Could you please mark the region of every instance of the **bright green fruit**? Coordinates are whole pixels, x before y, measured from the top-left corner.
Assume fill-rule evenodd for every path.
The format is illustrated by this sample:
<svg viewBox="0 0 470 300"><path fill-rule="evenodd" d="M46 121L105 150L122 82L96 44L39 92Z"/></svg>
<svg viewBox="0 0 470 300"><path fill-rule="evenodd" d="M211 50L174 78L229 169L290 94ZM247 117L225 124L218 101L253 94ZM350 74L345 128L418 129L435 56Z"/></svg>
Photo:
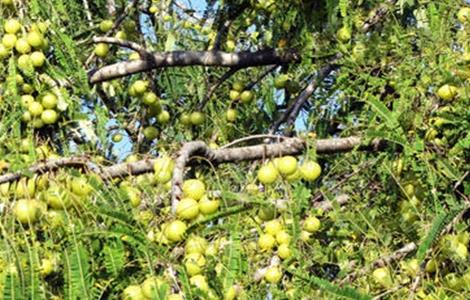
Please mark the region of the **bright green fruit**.
<svg viewBox="0 0 470 300"><path fill-rule="evenodd" d="M252 91L244 90L240 95L240 99L242 103L249 103L253 100L254 96L253 92Z"/></svg>
<svg viewBox="0 0 470 300"><path fill-rule="evenodd" d="M264 279L268 282L272 284L276 284L279 283L282 277L282 273L278 267L269 267L266 271L265 276L264 274Z"/></svg>
<svg viewBox="0 0 470 300"><path fill-rule="evenodd" d="M43 112L43 107L40 102L34 101L28 104L28 110L33 117L40 116Z"/></svg>
<svg viewBox="0 0 470 300"><path fill-rule="evenodd" d="M27 94L32 94L34 92L34 88L33 85L26 83L21 86L22 93L23 92Z"/></svg>
<svg viewBox="0 0 470 300"><path fill-rule="evenodd" d="M30 55L26 54L22 54L18 59L17 63L19 68L22 70L28 70L33 69L33 66L32 61Z"/></svg>
<svg viewBox="0 0 470 300"><path fill-rule="evenodd" d="M458 93L458 91L457 87L450 85L446 84L444 85L438 89L437 94L442 100L449 101L453 100L457 95Z"/></svg>
<svg viewBox="0 0 470 300"><path fill-rule="evenodd" d="M5 34L2 39L2 43L5 48L7 49L11 49L15 46L17 39L16 35L12 34Z"/></svg>
<svg viewBox="0 0 470 300"><path fill-rule="evenodd" d="M190 114L184 113L182 113L180 117L180 121L182 124L186 126L191 125L191 119Z"/></svg>
<svg viewBox="0 0 470 300"><path fill-rule="evenodd" d="M123 137L122 134L116 133L118 134L114 134L112 137L112 141L115 143L118 143L122 141Z"/></svg>
<svg viewBox="0 0 470 300"><path fill-rule="evenodd" d="M28 43L32 46L32 47L37 48L44 46L45 41L43 36L40 32L34 31L32 31L28 33L26 38Z"/></svg>
<svg viewBox="0 0 470 300"><path fill-rule="evenodd" d="M276 236L278 232L280 232L283 228L283 227L280 221L275 219L276 220L272 220L265 223L265 227L264 230L266 233L271 235Z"/></svg>
<svg viewBox="0 0 470 300"><path fill-rule="evenodd" d="M27 41L26 39L22 38L19 39L18 38L15 44L15 48L18 53L23 54L29 53L31 51L31 47Z"/></svg>
<svg viewBox="0 0 470 300"><path fill-rule="evenodd" d="M157 103L158 99L157 95L155 93L151 92L148 92L144 94L142 98L144 104L148 105L152 105L156 103Z"/></svg>
<svg viewBox="0 0 470 300"><path fill-rule="evenodd" d="M20 99L21 104L24 108L28 108L30 103L34 102L34 100L35 100L33 96L29 95L22 95Z"/></svg>
<svg viewBox="0 0 470 300"><path fill-rule="evenodd" d="M54 94L49 92L45 94L44 94L41 101L43 107L47 109L53 109L57 106L58 100L57 96Z"/></svg>
<svg viewBox="0 0 470 300"><path fill-rule="evenodd" d="M276 165L276 166L278 170L281 175L286 176L293 174L297 169L297 160L295 157L291 156L285 156L281 158L280 158Z"/></svg>
<svg viewBox="0 0 470 300"><path fill-rule="evenodd" d="M373 271L372 275L375 281L376 282L380 285L386 288L390 288L393 284L391 276L389 270L385 267L380 267L382 268L378 268Z"/></svg>
<svg viewBox="0 0 470 300"><path fill-rule="evenodd" d="M104 33L105 33L112 29L113 25L113 21L111 20L104 20L100 22L99 27L100 31Z"/></svg>
<svg viewBox="0 0 470 300"><path fill-rule="evenodd" d="M175 220L166 226L164 232L166 238L170 241L174 242L181 241L183 238L187 228L187 226L185 222L179 220Z"/></svg>
<svg viewBox="0 0 470 300"><path fill-rule="evenodd" d="M151 140L153 140L157 138L158 136L158 129L152 126L147 126L149 127L144 128L143 133L146 139Z"/></svg>
<svg viewBox="0 0 470 300"><path fill-rule="evenodd" d="M40 119L42 118L34 118L31 123L32 126L37 129L42 128L44 126L44 122Z"/></svg>
<svg viewBox="0 0 470 300"><path fill-rule="evenodd" d="M83 177L74 177L71 182L70 184L71 190L74 194L81 196L87 196L92 192L93 188L90 184L89 184L87 179Z"/></svg>
<svg viewBox="0 0 470 300"><path fill-rule="evenodd" d="M142 291L144 296L148 299L158 299L159 297L159 292L162 287L165 283L162 279L154 276L151 276L146 279L141 285Z"/></svg>
<svg viewBox="0 0 470 300"><path fill-rule="evenodd" d="M317 179L320 175L321 173L321 169L320 165L316 162L312 161L305 161L300 167L300 172L302 176L303 179L309 181L313 181Z"/></svg>
<svg viewBox="0 0 470 300"><path fill-rule="evenodd" d="M348 42L351 38L351 33L350 29L346 27L342 27L342 28L338 30L337 35L337 37L339 41L344 43Z"/></svg>
<svg viewBox="0 0 470 300"><path fill-rule="evenodd" d="M470 21L470 8L468 7L463 7L458 11L457 16L458 20L462 23L464 24Z"/></svg>
<svg viewBox="0 0 470 300"><path fill-rule="evenodd" d="M244 89L244 84L241 82L234 82L232 86L232 90L239 92L242 92Z"/></svg>
<svg viewBox="0 0 470 300"><path fill-rule="evenodd" d="M233 100L231 101L237 100L240 96L240 92L239 92L235 90L230 90L229 95L230 100Z"/></svg>
<svg viewBox="0 0 470 300"><path fill-rule="evenodd" d="M149 84L147 81L141 80L136 80L132 85L132 87L137 95L142 95L147 91Z"/></svg>
<svg viewBox="0 0 470 300"><path fill-rule="evenodd" d="M227 51L230 52L234 51L236 47L236 45L235 41L229 39L229 40L226 41L226 43Z"/></svg>
<svg viewBox="0 0 470 300"><path fill-rule="evenodd" d="M191 124L195 126L198 126L203 124L205 119L205 117L203 113L199 112L196 111L196 112L191 113L190 118Z"/></svg>
<svg viewBox="0 0 470 300"><path fill-rule="evenodd" d="M36 200L26 200L22 199L24 200L19 200L14 204L13 209L13 213L17 220L21 223L25 225L27 224L31 224L37 221L39 213L38 205Z"/></svg>
<svg viewBox="0 0 470 300"><path fill-rule="evenodd" d="M157 116L157 122L161 124L165 124L169 122L170 120L170 113L168 111L164 110L162 110Z"/></svg>
<svg viewBox="0 0 470 300"><path fill-rule="evenodd" d="M119 31L115 34L115 38L122 40L126 40L127 38L127 34L123 31Z"/></svg>
<svg viewBox="0 0 470 300"><path fill-rule="evenodd" d="M33 66L38 68L43 66L45 62L46 58L42 51L36 51L32 53L30 55Z"/></svg>
<svg viewBox="0 0 470 300"><path fill-rule="evenodd" d="M272 219L276 217L276 210L274 206L267 206L259 209L258 216L262 221L267 221Z"/></svg>
<svg viewBox="0 0 470 300"><path fill-rule="evenodd" d="M57 186L52 186L45 192L44 197L49 207L53 208L54 209L61 209L68 208L71 204L69 195L67 194L65 190L63 190Z"/></svg>
<svg viewBox="0 0 470 300"><path fill-rule="evenodd" d="M182 188L183 194L186 197L191 198L197 201L198 200L200 199L205 195L206 191L205 185L201 180L195 179L189 179L184 181Z"/></svg>
<svg viewBox="0 0 470 300"><path fill-rule="evenodd" d="M277 179L279 175L279 174L276 168L273 163L268 163L264 165L258 170L258 172L257 177L260 182L264 184L270 184L274 183Z"/></svg>
<svg viewBox="0 0 470 300"><path fill-rule="evenodd" d="M190 254L195 253L204 254L208 246L208 244L207 240L202 237L196 236L191 236L186 242L185 248L185 252L186 254Z"/></svg>
<svg viewBox="0 0 470 300"><path fill-rule="evenodd" d="M261 251L270 251L275 246L276 242L275 238L273 235L269 234L261 234L258 240L258 245Z"/></svg>
<svg viewBox="0 0 470 300"><path fill-rule="evenodd" d="M143 293L142 288L138 285L130 285L124 289L121 296L123 300L144 300L146 299Z"/></svg>
<svg viewBox="0 0 470 300"><path fill-rule="evenodd" d="M181 218L184 219L190 220L195 218L198 216L199 212L198 202L196 200L189 198L184 198L177 204L176 209L176 215Z"/></svg>
<svg viewBox="0 0 470 300"><path fill-rule="evenodd" d="M190 279L190 284L194 286L202 291L207 292L209 291L209 286L206 279L203 275L197 274L199 275L192 276Z"/></svg>
<svg viewBox="0 0 470 300"><path fill-rule="evenodd" d="M274 80L274 84L275 88L280 89L281 89L285 88L289 80L289 78L287 74L281 74Z"/></svg>
<svg viewBox="0 0 470 300"><path fill-rule="evenodd" d="M104 43L98 43L95 48L94 53L95 51L96 56L101 57L103 58L107 56L109 52L109 45Z"/></svg>
<svg viewBox="0 0 470 300"><path fill-rule="evenodd" d="M286 259L292 256L292 252L288 244L280 244L278 248L278 256L282 259Z"/></svg>
<svg viewBox="0 0 470 300"><path fill-rule="evenodd" d="M10 19L4 22L4 29L6 33L11 34L16 34L21 28L21 24L18 20L14 19Z"/></svg>
<svg viewBox="0 0 470 300"><path fill-rule="evenodd" d="M10 52L3 44L0 44L0 59L3 59L9 56Z"/></svg>
<svg viewBox="0 0 470 300"><path fill-rule="evenodd" d="M289 234L286 230L282 230L276 233L276 240L278 244L289 244L290 240L291 240L291 236Z"/></svg>
<svg viewBox="0 0 470 300"><path fill-rule="evenodd" d="M56 111L52 109L47 109L43 111L41 115L41 119L44 123L45 124L54 124L56 123L58 119L58 115Z"/></svg>
<svg viewBox="0 0 470 300"><path fill-rule="evenodd" d="M208 198L204 196L198 203L200 212L206 215L208 215L216 212L218 209L220 205L220 201L218 200L211 200Z"/></svg>
<svg viewBox="0 0 470 300"><path fill-rule="evenodd" d="M226 118L228 122L235 122L237 118L237 110L233 109L228 109L226 113Z"/></svg>
<svg viewBox="0 0 470 300"><path fill-rule="evenodd" d="M321 225L321 223L319 219L313 216L310 216L304 220L303 229L307 231L312 233L317 231L320 229Z"/></svg>
<svg viewBox="0 0 470 300"><path fill-rule="evenodd" d="M184 259L185 263L185 267L187 272L190 276L194 276L200 274L203 270L204 265L206 264L206 260L202 254L198 253L190 253L192 254L187 254Z"/></svg>

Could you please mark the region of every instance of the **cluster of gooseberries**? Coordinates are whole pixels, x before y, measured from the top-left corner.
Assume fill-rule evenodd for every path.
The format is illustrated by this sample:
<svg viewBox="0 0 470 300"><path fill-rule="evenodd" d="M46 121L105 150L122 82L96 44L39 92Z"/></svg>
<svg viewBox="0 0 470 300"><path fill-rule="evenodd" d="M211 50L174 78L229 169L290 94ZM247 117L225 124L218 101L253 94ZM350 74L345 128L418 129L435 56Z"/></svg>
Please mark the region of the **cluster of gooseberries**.
<svg viewBox="0 0 470 300"><path fill-rule="evenodd" d="M16 84L21 87L22 94L20 100L21 105L25 110L22 116L22 122L29 123L35 128L40 128L46 125L55 124L59 118L58 101L58 96L55 89L43 91L41 87L36 87L32 84L27 82L35 70L40 70L44 65L46 61L46 57L43 51L48 49L48 43L44 36L47 32L48 23L40 22L31 24L28 32L17 19L12 18L5 21L3 25L4 32L0 46L0 58L6 58L12 55L17 55L17 67L26 75L27 79L17 73L16 80Z"/></svg>

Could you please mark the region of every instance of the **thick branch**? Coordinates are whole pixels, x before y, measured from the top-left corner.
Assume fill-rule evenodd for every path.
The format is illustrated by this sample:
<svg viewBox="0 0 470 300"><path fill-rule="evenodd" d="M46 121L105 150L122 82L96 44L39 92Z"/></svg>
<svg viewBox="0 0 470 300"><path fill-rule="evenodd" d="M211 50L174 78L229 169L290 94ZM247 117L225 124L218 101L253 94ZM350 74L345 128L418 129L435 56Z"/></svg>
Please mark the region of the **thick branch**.
<svg viewBox="0 0 470 300"><path fill-rule="evenodd" d="M199 65L200 66L212 66L238 68L245 68L254 66L273 65L292 63L299 62L301 56L294 50L283 52L271 49L254 52L247 51L235 53L230 53L219 51L179 51L159 53L154 53L150 59L119 62L99 69L89 75L89 81L93 84L125 76L158 68L171 67L179 67Z"/></svg>
<svg viewBox="0 0 470 300"><path fill-rule="evenodd" d="M174 209L182 194L182 186L185 168L191 157L197 155L203 157L212 163L217 164L230 162L249 161L272 157L276 157L288 155L297 155L302 153L306 148L306 142L298 138L291 138L279 143L263 144L234 148L227 148L215 150L210 149L204 142L198 141L191 142L184 144L177 159L173 175L172 198L172 206ZM361 138L357 137L342 138L319 140L316 141L316 152L321 154L328 153L334 153L350 151L361 144Z"/></svg>
<svg viewBox="0 0 470 300"><path fill-rule="evenodd" d="M31 166L27 171L29 173L41 174L59 169L60 168L70 167L77 168L84 168L93 169L92 165L88 157L81 156L74 157L62 158L50 160ZM15 181L26 175L25 172L19 172L8 173L0 176L0 184Z"/></svg>

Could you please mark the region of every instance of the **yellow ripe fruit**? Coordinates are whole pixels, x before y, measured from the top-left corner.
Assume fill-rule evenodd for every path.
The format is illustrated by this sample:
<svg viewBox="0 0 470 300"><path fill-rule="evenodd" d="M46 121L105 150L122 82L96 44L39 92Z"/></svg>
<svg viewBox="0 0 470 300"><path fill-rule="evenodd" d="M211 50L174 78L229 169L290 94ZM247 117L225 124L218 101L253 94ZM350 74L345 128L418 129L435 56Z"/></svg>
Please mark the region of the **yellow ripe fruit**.
<svg viewBox="0 0 470 300"><path fill-rule="evenodd" d="M235 122L237 118L237 110L233 109L228 109L226 113L226 118L228 122Z"/></svg>
<svg viewBox="0 0 470 300"><path fill-rule="evenodd" d="M232 100L233 101L238 99L240 95L240 92L239 92L235 90L230 90L229 95L230 100Z"/></svg>
<svg viewBox="0 0 470 300"><path fill-rule="evenodd" d="M458 91L457 87L450 85L446 84L444 85L438 89L437 94L442 100L449 101L453 100L457 95Z"/></svg>
<svg viewBox="0 0 470 300"><path fill-rule="evenodd" d="M2 43L5 48L7 49L11 49L15 46L17 39L16 35L12 34L5 34L2 39Z"/></svg>
<svg viewBox="0 0 470 300"><path fill-rule="evenodd" d="M35 51L30 55L33 66L37 68L41 67L44 65L46 58L42 51Z"/></svg>
<svg viewBox="0 0 470 300"><path fill-rule="evenodd" d="M36 101L32 101L34 102L29 103L28 108L28 110L32 116L40 116L44 110L42 104Z"/></svg>
<svg viewBox="0 0 470 300"><path fill-rule="evenodd" d="M17 220L21 223L25 225L36 222L38 218L39 212L38 206L36 200L19 200L14 204L13 209L13 213Z"/></svg>
<svg viewBox="0 0 470 300"><path fill-rule="evenodd" d="M154 299L158 294L160 289L165 283L163 279L153 276L146 278L145 280L141 285L142 292L146 299Z"/></svg>
<svg viewBox="0 0 470 300"><path fill-rule="evenodd" d="M209 291L209 286L206 279L203 275L195 275L190 278L190 284L194 286L202 291L207 292Z"/></svg>
<svg viewBox="0 0 470 300"><path fill-rule="evenodd" d="M271 235L274 236L278 233L283 229L283 227L280 221L276 219L275 219L265 223L265 227L264 230L266 233Z"/></svg>
<svg viewBox="0 0 470 300"><path fill-rule="evenodd" d="M190 179L184 181L182 189L183 191L183 196L191 198L195 200L199 200L205 195L206 191L205 185L201 180L195 179Z"/></svg>
<svg viewBox="0 0 470 300"><path fill-rule="evenodd" d="M106 57L109 52L109 45L104 43L98 43L96 46L94 51L96 56L103 58Z"/></svg>
<svg viewBox="0 0 470 300"><path fill-rule="evenodd" d="M284 230L280 230L276 235L276 239L277 243L281 245L282 244L289 244L291 237L287 231Z"/></svg>
<svg viewBox="0 0 470 300"><path fill-rule="evenodd" d="M288 244L281 244L278 248L278 256L282 259L286 259L292 256L292 252Z"/></svg>
<svg viewBox="0 0 470 300"><path fill-rule="evenodd" d="M342 28L338 30L337 35L337 37L339 41L344 43L348 42L351 38L351 33L350 29L346 27L342 27Z"/></svg>
<svg viewBox="0 0 470 300"><path fill-rule="evenodd" d="M463 7L458 11L457 16L458 20L462 23L466 23L470 21L470 8L468 7Z"/></svg>
<svg viewBox="0 0 470 300"><path fill-rule="evenodd" d="M21 28L21 24L18 20L14 19L8 19L4 24L4 29L6 33L11 34L16 34Z"/></svg>
<svg viewBox="0 0 470 300"><path fill-rule="evenodd" d="M157 116L157 122L161 124L165 124L169 122L171 117L169 112L166 110L162 110Z"/></svg>
<svg viewBox="0 0 470 300"><path fill-rule="evenodd" d="M124 289L124 290L122 293L122 299L125 300L141 300L145 299L142 289L139 285L131 285Z"/></svg>
<svg viewBox="0 0 470 300"><path fill-rule="evenodd" d="M190 254L195 253L204 254L208 246L208 244L207 240L202 237L196 236L191 236L186 242L185 248L185 252L186 254Z"/></svg>
<svg viewBox="0 0 470 300"><path fill-rule="evenodd" d="M198 126L203 124L205 119L205 117L203 113L196 111L197 112L192 112L190 115L190 121L192 125Z"/></svg>
<svg viewBox="0 0 470 300"><path fill-rule="evenodd" d="M282 273L278 267L271 267L266 270L266 272L264 278L266 281L272 284L276 284L280 281L282 277Z"/></svg>
<svg viewBox="0 0 470 300"><path fill-rule="evenodd" d="M170 241L174 242L181 241L186 231L187 227L186 223L183 222L178 220L175 220L166 226L164 232L165 237Z"/></svg>
<svg viewBox="0 0 470 300"><path fill-rule="evenodd" d="M310 216L304 220L303 229L308 232L313 233L319 230L321 226L321 223L319 219L313 216Z"/></svg>
<svg viewBox="0 0 470 300"><path fill-rule="evenodd" d="M31 47L27 41L26 39L22 38L19 39L18 38L15 44L15 48L18 53L22 54L26 54L30 52L31 51Z"/></svg>
<svg viewBox="0 0 470 300"><path fill-rule="evenodd" d="M197 217L199 213L199 207L197 201L191 198L184 198L177 204L176 208L176 212L177 216L183 219L187 219L189 220L193 219Z"/></svg>
<svg viewBox="0 0 470 300"><path fill-rule="evenodd" d="M372 275L375 281L379 284L384 287L389 288L393 285L392 279L389 270L385 267L381 267L383 268L377 268L377 269L373 271Z"/></svg>
<svg viewBox="0 0 470 300"><path fill-rule="evenodd" d="M273 163L268 163L264 165L258 170L258 172L257 177L260 182L264 184L270 184L274 183L277 179L279 174L276 168Z"/></svg>
<svg viewBox="0 0 470 300"><path fill-rule="evenodd" d="M29 45L30 45L35 48L38 48L43 46L45 42L44 38L42 34L36 31L32 31L27 34L26 39Z"/></svg>
<svg viewBox="0 0 470 300"><path fill-rule="evenodd" d="M280 175L287 176L293 174L297 169L297 160L295 157L291 156L285 156L281 158L280 158L276 166L279 171Z"/></svg>
<svg viewBox="0 0 470 300"><path fill-rule="evenodd" d="M220 205L220 201L218 200L211 200L207 197L205 196L201 198L199 202L199 208L200 212L206 215L208 215L216 212L218 209Z"/></svg>
<svg viewBox="0 0 470 300"><path fill-rule="evenodd" d="M185 267L187 272L189 276L193 276L197 275L201 273L205 264L206 264L206 260L202 254L198 253L192 253L187 255L186 255L184 259L185 263Z"/></svg>
<svg viewBox="0 0 470 300"><path fill-rule="evenodd" d="M239 92L242 92L244 89L244 84L241 82L234 82L232 86L232 90Z"/></svg>
<svg viewBox="0 0 470 300"><path fill-rule="evenodd" d="M105 33L112 29L113 25L113 21L111 20L104 20L100 22L99 27L100 31L104 33Z"/></svg>
<svg viewBox="0 0 470 300"><path fill-rule="evenodd" d="M0 59L3 59L9 56L10 52L3 44L0 44Z"/></svg>
<svg viewBox="0 0 470 300"><path fill-rule="evenodd" d="M259 248L263 251L270 251L275 245L276 241L274 237L270 234L261 234L258 240L258 244Z"/></svg>
<svg viewBox="0 0 470 300"><path fill-rule="evenodd" d="M244 90L240 95L240 100L241 102L246 104L251 102L253 100L254 96L253 92L248 90Z"/></svg>
<svg viewBox="0 0 470 300"><path fill-rule="evenodd" d="M321 169L320 165L316 162L312 161L305 161L300 167L300 172L303 179L309 181L313 181L317 179L320 175L321 173Z"/></svg>

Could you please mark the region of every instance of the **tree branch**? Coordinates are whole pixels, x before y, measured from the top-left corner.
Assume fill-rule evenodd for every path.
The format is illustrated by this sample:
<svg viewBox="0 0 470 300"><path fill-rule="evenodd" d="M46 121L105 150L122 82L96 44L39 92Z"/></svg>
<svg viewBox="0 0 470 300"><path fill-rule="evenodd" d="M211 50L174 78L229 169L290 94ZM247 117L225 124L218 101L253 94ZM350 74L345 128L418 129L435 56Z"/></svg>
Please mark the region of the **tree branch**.
<svg viewBox="0 0 470 300"><path fill-rule="evenodd" d="M203 157L212 163L217 164L230 162L249 161L273 157L278 157L288 155L298 155L305 151L307 144L304 140L297 138L290 138L282 142L270 144L263 144L234 148L228 148L212 150L203 141L196 141L185 143L182 147L175 164L175 168L173 173L172 190L172 204L173 212L182 195L182 186L185 168L192 156L198 156ZM315 146L317 153L321 154L347 152L361 145L362 139L359 137L354 137L317 140Z"/></svg>
<svg viewBox="0 0 470 300"><path fill-rule="evenodd" d="M244 68L256 66L285 64L299 62L300 57L296 50L290 50L283 52L272 49L253 52L247 51L235 53L230 53L219 51L179 51L159 53L152 54L151 59L119 62L102 68L89 73L89 81L93 84L125 76L158 68L171 67L179 67L199 65L200 66L213 66L237 68Z"/></svg>
<svg viewBox="0 0 470 300"><path fill-rule="evenodd" d="M231 68L226 72L219 78L215 84L214 84L209 88L205 97L199 104L197 108L197 110L201 110L205 106L219 86L221 85L228 79L236 73L239 69L240 68Z"/></svg>

